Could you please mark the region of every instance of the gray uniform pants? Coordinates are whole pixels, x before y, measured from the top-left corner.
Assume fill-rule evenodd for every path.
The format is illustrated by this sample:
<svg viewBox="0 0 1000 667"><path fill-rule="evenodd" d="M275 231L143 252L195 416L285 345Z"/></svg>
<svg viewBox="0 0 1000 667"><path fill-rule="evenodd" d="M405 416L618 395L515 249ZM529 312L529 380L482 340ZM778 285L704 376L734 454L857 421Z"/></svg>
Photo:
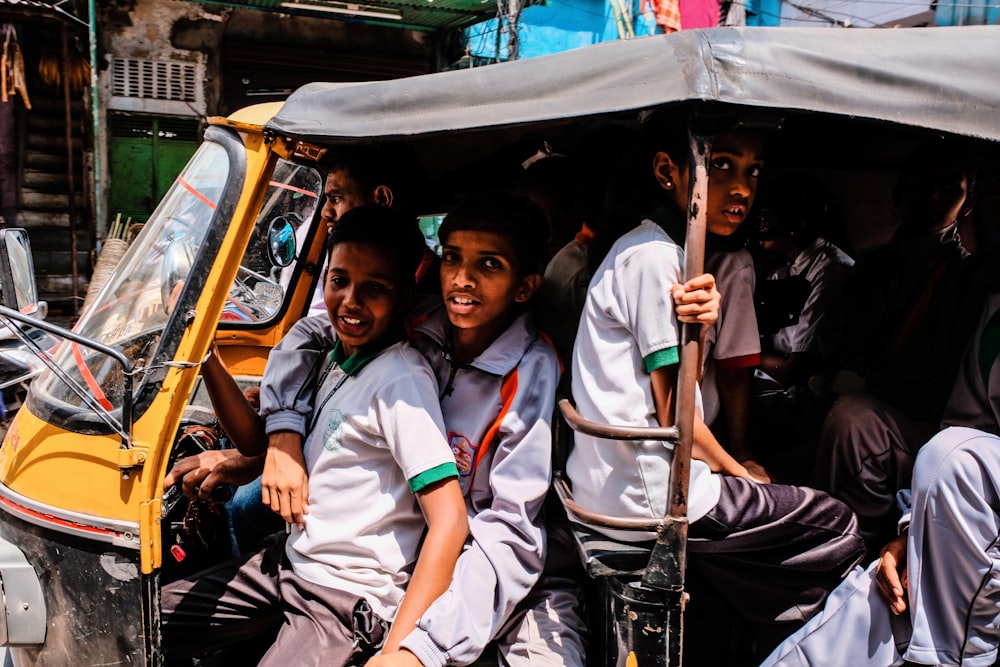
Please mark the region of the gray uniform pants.
<svg viewBox="0 0 1000 667"><path fill-rule="evenodd" d="M549 527L547 539L548 548L544 570L539 580L497 634L496 644L500 666L509 667L583 667L585 663L585 644L587 631L582 602L584 595L577 580L584 575L567 527L561 524L554 524Z"/></svg>
<svg viewBox="0 0 1000 667"><path fill-rule="evenodd" d="M168 661L193 656L209 650L268 636L276 637L258 664L277 667L361 665L382 644L388 625L372 611L367 601L351 594L311 583L295 575L285 555L285 534L280 534L262 550L241 559L233 560L163 587L161 598L163 643Z"/></svg>
<svg viewBox="0 0 1000 667"><path fill-rule="evenodd" d="M1000 437L967 428L953 427L940 432L921 449L913 471L913 510L908 541L909 611L897 617L891 614L875 583L875 562L867 572L858 569L831 595L823 611L783 643L762 664L768 667L865 665L882 667L901 664L905 660L916 664L988 667L996 662L1000 628Z"/></svg>
<svg viewBox="0 0 1000 667"><path fill-rule="evenodd" d="M854 514L841 502L820 491L804 487L773 484L758 484L746 479L723 475L720 499L710 512L689 526L689 569L739 616L753 625L760 645L771 648L783 637L803 623L821 608L828 594L863 556L864 550Z"/></svg>
<svg viewBox="0 0 1000 667"><path fill-rule="evenodd" d="M896 491L909 485L916 450L936 432L936 424L916 422L872 396L865 394L843 396L834 405L824 423L817 455L814 482L816 487L827 491L847 504L857 515L863 537L871 550L880 548L887 534L891 535L898 516L894 511Z"/></svg>

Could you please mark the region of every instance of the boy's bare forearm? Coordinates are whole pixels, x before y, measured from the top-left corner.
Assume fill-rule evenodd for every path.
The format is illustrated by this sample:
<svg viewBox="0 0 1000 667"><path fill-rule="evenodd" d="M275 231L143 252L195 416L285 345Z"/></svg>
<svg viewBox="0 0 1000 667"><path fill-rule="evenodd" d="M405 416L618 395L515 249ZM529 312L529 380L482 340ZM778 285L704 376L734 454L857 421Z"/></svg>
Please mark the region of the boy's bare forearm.
<svg viewBox="0 0 1000 667"><path fill-rule="evenodd" d="M222 428L240 452L246 456L256 456L266 452L267 442L263 421L248 401L220 359L217 350L214 346L202 367L201 374Z"/></svg>
<svg viewBox="0 0 1000 667"><path fill-rule="evenodd" d="M262 476L262 502L289 523L304 527L306 514L308 514L308 474L304 457L302 438L295 432L283 431L270 435Z"/></svg>
<svg viewBox="0 0 1000 667"><path fill-rule="evenodd" d="M692 457L707 463L711 471L738 477L750 477L749 473L746 468L727 452L717 440L702 419L695 417L694 434L692 449Z"/></svg>
<svg viewBox="0 0 1000 667"><path fill-rule="evenodd" d="M749 411L751 390L752 369L747 367L717 369L719 396L726 427L728 449L737 459L742 460L751 456L748 440Z"/></svg>
<svg viewBox="0 0 1000 667"><path fill-rule="evenodd" d="M696 415L694 425L692 457L707 463L712 471L742 477L749 477L748 471L723 448L700 417ZM673 426L675 422L674 415L676 407L675 400L677 376L677 366L672 366L654 370L651 374L651 384L658 422L662 426Z"/></svg>
<svg viewBox="0 0 1000 667"><path fill-rule="evenodd" d="M469 533L466 508L457 480L449 478L417 493L418 499L428 524L428 531L421 548L414 572L409 583L384 646L383 652L398 651L400 642L415 628L418 620L431 603L447 590L451 582L456 561L461 553Z"/></svg>

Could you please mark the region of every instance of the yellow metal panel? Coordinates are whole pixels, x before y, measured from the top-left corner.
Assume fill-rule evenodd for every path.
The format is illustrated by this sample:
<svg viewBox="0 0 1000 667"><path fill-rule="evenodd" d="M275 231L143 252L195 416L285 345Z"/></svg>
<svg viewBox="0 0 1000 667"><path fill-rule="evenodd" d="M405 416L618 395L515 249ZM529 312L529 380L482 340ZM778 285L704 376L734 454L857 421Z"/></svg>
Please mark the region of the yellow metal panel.
<svg viewBox="0 0 1000 667"><path fill-rule="evenodd" d="M134 522L138 520L138 508L142 500L142 468L134 468L125 480L118 464L121 441L117 436L87 436L63 430L38 418L25 406L19 410L0 448L0 480L13 490L37 502L57 508L100 517Z"/></svg>
<svg viewBox="0 0 1000 667"><path fill-rule="evenodd" d="M70 432L44 421L25 407L20 410L0 451L0 481L21 495L54 509L139 524L141 568L147 574L162 564L160 513L162 482L179 424L199 372L199 366L214 338L218 339L231 372L242 375L262 376L267 352L297 319L308 297L306 286L298 286L293 305L282 320L265 329L216 332L219 317L229 290L205 288L195 308L196 316L185 331L176 351L175 361L183 363L170 367L149 407L132 427L133 450L123 452L118 436L89 436ZM240 129L247 156L245 185L206 284L212 286L232 284L269 184L265 175L272 172L281 144L266 143L260 128L249 123ZM321 249L319 243L309 250L310 259L317 262Z"/></svg>

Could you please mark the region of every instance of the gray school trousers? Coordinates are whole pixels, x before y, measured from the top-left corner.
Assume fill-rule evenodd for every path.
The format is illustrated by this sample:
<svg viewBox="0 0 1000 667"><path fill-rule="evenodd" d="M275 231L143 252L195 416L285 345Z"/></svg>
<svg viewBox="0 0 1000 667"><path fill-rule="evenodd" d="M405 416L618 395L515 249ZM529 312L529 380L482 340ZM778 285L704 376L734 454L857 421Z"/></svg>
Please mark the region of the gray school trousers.
<svg viewBox="0 0 1000 667"><path fill-rule="evenodd" d="M688 570L696 570L702 580L740 616L755 626L761 641L771 646L801 625L821 608L826 597L863 557L864 547L853 512L844 504L825 493L811 488L774 484L758 484L748 479L722 476L720 500L707 515L690 525Z"/></svg>
<svg viewBox="0 0 1000 667"><path fill-rule="evenodd" d="M344 592L311 583L295 575L285 555L286 534L282 533L268 540L267 546L253 554L230 561L165 586L161 593L161 623L164 651L168 663L216 649L266 636L276 636L274 641L258 664L277 667L362 665L381 645L388 630L388 624L375 614L366 600Z"/></svg>
<svg viewBox="0 0 1000 667"><path fill-rule="evenodd" d="M839 667L843 665L881 667L908 663L922 665L960 665L964 667L988 667L997 661L1000 636L1000 437L969 428L953 427L942 431L922 447L914 465L912 494L913 506L907 549L909 583L907 612L894 617L875 583L876 561L865 572L858 568L830 597L824 610L782 644L762 663L766 667Z"/></svg>
<svg viewBox="0 0 1000 667"><path fill-rule="evenodd" d="M936 415L926 422L917 422L870 394L856 394L842 397L834 404L823 425L814 476L815 485L843 501L857 514L862 534L869 548L878 549L893 532L898 516L895 504L896 491L908 487L917 450L937 431Z"/></svg>

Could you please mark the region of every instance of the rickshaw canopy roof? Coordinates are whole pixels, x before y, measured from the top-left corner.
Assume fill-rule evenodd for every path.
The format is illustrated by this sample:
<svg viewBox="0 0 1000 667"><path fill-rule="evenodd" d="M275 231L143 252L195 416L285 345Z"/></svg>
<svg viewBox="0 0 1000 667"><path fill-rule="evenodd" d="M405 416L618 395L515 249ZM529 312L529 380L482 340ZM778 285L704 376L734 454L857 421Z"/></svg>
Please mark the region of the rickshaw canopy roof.
<svg viewBox="0 0 1000 667"><path fill-rule="evenodd" d="M347 86L324 83L308 84L292 94L267 127L284 135L312 141L407 137L460 130L471 130L626 111L694 100L861 117L1000 141L1000 26L922 29L870 29L720 28L688 31L606 43L544 57L477 68Z"/></svg>

